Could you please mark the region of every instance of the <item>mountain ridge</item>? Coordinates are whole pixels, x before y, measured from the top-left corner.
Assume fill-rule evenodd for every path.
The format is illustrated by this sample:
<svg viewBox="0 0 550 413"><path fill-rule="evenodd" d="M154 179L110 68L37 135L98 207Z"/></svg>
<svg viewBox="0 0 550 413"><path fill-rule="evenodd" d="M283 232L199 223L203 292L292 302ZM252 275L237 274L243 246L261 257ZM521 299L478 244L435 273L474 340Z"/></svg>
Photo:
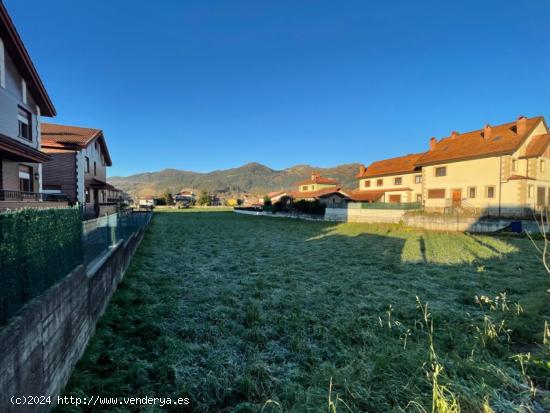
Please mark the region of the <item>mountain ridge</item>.
<svg viewBox="0 0 550 413"><path fill-rule="evenodd" d="M296 165L280 170L274 169L257 162L250 162L238 167L207 172L198 172L168 168L154 172L143 172L124 177L120 176L108 177L109 183L135 197L147 195L159 195L167 190L174 193L184 189L205 190L211 193L230 195L237 195L245 193L260 194L277 190L290 190L295 182L305 179L315 172L325 176L339 180L342 185L346 187L355 188L356 184L355 176L360 168L358 163L345 164L324 168L303 164Z"/></svg>

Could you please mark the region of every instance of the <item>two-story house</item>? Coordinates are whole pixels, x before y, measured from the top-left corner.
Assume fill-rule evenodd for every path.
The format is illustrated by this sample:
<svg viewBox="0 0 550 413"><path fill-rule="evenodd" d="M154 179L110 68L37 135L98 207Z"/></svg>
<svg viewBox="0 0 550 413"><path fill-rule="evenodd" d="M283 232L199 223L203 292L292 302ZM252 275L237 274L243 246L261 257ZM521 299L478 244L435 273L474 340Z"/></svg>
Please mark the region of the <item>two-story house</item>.
<svg viewBox="0 0 550 413"><path fill-rule="evenodd" d="M0 209L8 203L17 208L16 202L26 201L25 206L32 206L32 201L41 201L42 177L42 163L49 160L49 156L40 151L40 116L52 117L56 115L55 109L28 53L4 5L0 1L0 203L4 202Z"/></svg>
<svg viewBox="0 0 550 413"><path fill-rule="evenodd" d="M346 203L349 198L346 192L341 187L340 183L336 180L322 176L317 173L313 173L310 178L296 183L293 185L298 189L287 193L288 197L297 200L306 200L310 201L317 200L327 205L334 205Z"/></svg>
<svg viewBox="0 0 550 413"><path fill-rule="evenodd" d="M494 126L487 125L480 129L465 133L452 132L450 136L439 140L431 137L429 150L423 153L376 162L361 170L357 177L359 181L359 188L352 193L352 199L359 200L356 194L372 194L379 189L380 196L369 201L394 202L407 202L422 201L427 211L441 211L457 209L473 210L492 215L525 215L531 211L550 205L550 134L543 116L528 118L521 116L516 121ZM393 188L386 187L393 184Z"/></svg>
<svg viewBox="0 0 550 413"><path fill-rule="evenodd" d="M113 187L107 183L107 167L112 165L111 159L103 132L99 129L44 123L42 127L42 149L51 156L51 160L43 165L44 177L44 190L59 191L66 194L70 202L86 205L87 211L94 211L98 214L100 204L107 203L109 198L108 193Z"/></svg>
<svg viewBox="0 0 550 413"><path fill-rule="evenodd" d="M367 168L361 165L359 173L355 176L359 181L359 188L351 193L351 199L361 201L372 201L399 203L422 202L422 177L421 168L416 165L422 154L410 154L405 156L374 162Z"/></svg>

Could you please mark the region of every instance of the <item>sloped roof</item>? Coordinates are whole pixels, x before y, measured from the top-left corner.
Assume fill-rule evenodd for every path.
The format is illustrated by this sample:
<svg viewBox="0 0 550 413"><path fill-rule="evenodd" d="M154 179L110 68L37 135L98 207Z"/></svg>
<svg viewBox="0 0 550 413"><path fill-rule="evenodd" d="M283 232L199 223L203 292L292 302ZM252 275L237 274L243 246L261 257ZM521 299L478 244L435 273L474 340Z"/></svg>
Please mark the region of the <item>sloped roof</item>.
<svg viewBox="0 0 550 413"><path fill-rule="evenodd" d="M354 190L349 192L349 196L353 201L366 202L373 202L379 200L383 195L385 191L367 190L369 191L359 190Z"/></svg>
<svg viewBox="0 0 550 413"><path fill-rule="evenodd" d="M56 116L56 110L31 59L29 54L12 21L2 1L0 1L0 36L4 42L5 48L16 65L18 70L27 83L27 87L41 110L41 115L51 117Z"/></svg>
<svg viewBox="0 0 550 413"><path fill-rule="evenodd" d="M527 146L525 153L522 157L530 158L531 157L539 157L543 154L550 143L550 134L545 134L539 135L533 137Z"/></svg>
<svg viewBox="0 0 550 413"><path fill-rule="evenodd" d="M465 133L456 133L451 136L434 143L433 148L422 155L417 162L418 166L465 159L469 159L513 153L516 149L517 150L537 125L545 119L541 116L526 119L526 125L524 133L518 133L517 126L517 121L491 127L491 137L485 137L484 129L477 130Z"/></svg>
<svg viewBox="0 0 550 413"><path fill-rule="evenodd" d="M320 176L322 175L317 174L313 173L310 178L296 183L294 184L297 186L312 184L322 184L335 185L339 185L339 183L337 180L325 177Z"/></svg>
<svg viewBox="0 0 550 413"><path fill-rule="evenodd" d="M409 154L405 156L398 157L374 162L367 167L364 171L356 175L356 178L360 179L374 177L414 172L417 167L416 163L424 153L418 153L416 154Z"/></svg>
<svg viewBox="0 0 550 413"><path fill-rule="evenodd" d="M101 146L105 161L108 166L112 166L112 162L102 130L98 129L46 123L41 123L41 144L44 149L51 148L64 148L68 149L83 148L87 147L91 142L97 139Z"/></svg>
<svg viewBox="0 0 550 413"><path fill-rule="evenodd" d="M302 191L304 192L297 191L293 191L286 193L291 197L295 199L299 199L320 198L325 197L334 194L339 194L344 197L348 196L338 187L332 188L324 188L319 190L313 191Z"/></svg>

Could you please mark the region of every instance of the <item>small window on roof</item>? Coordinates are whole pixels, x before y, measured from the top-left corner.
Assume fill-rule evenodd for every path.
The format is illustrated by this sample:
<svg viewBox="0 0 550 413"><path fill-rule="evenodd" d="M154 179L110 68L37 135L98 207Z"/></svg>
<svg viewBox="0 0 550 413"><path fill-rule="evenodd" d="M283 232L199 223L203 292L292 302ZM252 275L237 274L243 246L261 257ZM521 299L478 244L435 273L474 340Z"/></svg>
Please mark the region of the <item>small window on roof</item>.
<svg viewBox="0 0 550 413"><path fill-rule="evenodd" d="M495 137L490 141L495 142L496 142L500 140L501 140L502 137L501 136L497 136Z"/></svg>

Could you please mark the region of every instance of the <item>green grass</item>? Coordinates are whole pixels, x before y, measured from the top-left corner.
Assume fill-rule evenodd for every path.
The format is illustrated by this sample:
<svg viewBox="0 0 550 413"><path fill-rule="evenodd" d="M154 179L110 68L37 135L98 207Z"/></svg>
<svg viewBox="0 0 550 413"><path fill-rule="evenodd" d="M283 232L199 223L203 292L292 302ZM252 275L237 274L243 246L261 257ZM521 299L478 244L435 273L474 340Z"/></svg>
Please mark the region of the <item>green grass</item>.
<svg viewBox="0 0 550 413"><path fill-rule="evenodd" d="M451 412L459 405L462 412L508 412L550 408L550 345L544 343L544 322L550 320L549 276L544 272L528 239L424 232L398 226L331 223L239 215L229 212L185 210L157 213L125 277L65 391L65 395L152 396L190 397L192 412L256 412L263 411L306 412L336 411L371 412Z"/></svg>

